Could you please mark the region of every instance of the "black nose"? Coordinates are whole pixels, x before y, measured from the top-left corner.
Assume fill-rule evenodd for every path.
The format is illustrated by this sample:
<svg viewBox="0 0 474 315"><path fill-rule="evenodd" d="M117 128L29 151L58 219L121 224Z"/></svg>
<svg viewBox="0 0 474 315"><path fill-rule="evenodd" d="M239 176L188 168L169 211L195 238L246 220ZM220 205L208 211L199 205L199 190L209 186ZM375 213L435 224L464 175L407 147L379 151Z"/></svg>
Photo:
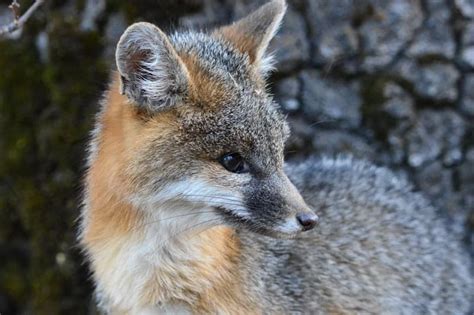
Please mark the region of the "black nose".
<svg viewBox="0 0 474 315"><path fill-rule="evenodd" d="M296 218L300 224L303 228L303 231L306 231L312 229L318 222L319 217L315 214L310 212L304 212L296 215Z"/></svg>

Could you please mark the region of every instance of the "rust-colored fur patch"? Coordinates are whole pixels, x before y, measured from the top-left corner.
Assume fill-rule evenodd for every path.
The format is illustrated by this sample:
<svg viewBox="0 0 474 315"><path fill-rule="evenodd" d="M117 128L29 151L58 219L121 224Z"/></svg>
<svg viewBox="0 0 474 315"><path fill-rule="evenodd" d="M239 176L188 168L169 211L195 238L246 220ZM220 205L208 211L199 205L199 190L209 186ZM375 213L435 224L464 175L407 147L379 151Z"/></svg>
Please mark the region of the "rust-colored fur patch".
<svg viewBox="0 0 474 315"><path fill-rule="evenodd" d="M105 238L110 238L116 235L125 233L141 220L141 214L128 203L121 199L122 193L127 191L128 185L127 180L121 180L121 171L127 162L127 140L140 131L133 117L132 107L127 104L127 99L119 93L119 81L117 77L107 94L107 103L104 115L101 119L102 132L98 140L98 153L90 168L86 179L89 192L88 226L84 232L84 242L90 244Z"/></svg>
<svg viewBox="0 0 474 315"><path fill-rule="evenodd" d="M135 107L130 104L127 98L119 93L120 80L117 74L106 96L107 102L100 123L102 129L98 139L98 150L96 158L92 163L86 178L89 194L88 224L83 238L86 243L106 237L127 233L143 219L143 214L133 207L124 197L137 189L137 183L131 182L127 172L135 159L137 150L147 145L149 137L157 137L160 130L150 130L144 123ZM162 121L171 119L169 114L160 116Z"/></svg>
<svg viewBox="0 0 474 315"><path fill-rule="evenodd" d="M194 310L197 314L209 313L209 314L218 312L230 314L261 314L257 304L245 290L244 280L238 274L238 270L235 270L240 258L240 245L232 229L220 227L206 233L202 237L203 239L202 254L217 257L213 264L204 267L203 272L203 276L216 278L216 284L211 288L199 296L199 299ZM216 241L218 237L220 241Z"/></svg>

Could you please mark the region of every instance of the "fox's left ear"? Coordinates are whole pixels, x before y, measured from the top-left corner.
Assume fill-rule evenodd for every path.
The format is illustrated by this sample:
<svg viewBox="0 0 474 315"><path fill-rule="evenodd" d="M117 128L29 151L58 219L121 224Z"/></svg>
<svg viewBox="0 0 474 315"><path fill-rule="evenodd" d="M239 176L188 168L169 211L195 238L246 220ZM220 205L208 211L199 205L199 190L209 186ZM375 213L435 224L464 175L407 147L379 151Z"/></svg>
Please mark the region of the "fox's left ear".
<svg viewBox="0 0 474 315"><path fill-rule="evenodd" d="M221 36L235 46L240 52L248 54L251 63L259 67L260 73L266 73L271 65L271 57L266 57L265 52L271 40L274 36L278 29L286 10L286 4L285 0L274 0L262 6L254 12L230 25L222 27L216 30L214 35Z"/></svg>

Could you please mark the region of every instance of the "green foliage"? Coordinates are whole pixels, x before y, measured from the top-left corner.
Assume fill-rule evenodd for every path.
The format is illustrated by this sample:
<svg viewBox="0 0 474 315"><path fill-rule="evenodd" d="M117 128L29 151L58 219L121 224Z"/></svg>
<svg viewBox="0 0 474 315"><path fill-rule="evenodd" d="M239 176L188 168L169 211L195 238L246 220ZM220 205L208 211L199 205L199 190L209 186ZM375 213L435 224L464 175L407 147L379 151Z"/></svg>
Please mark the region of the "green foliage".
<svg viewBox="0 0 474 315"><path fill-rule="evenodd" d="M99 35L94 32L83 32L78 29L78 22L53 13L53 19L48 32L49 44L49 59L45 62L41 60L33 40L27 36L17 41L0 41L0 114L0 179L0 291L7 292L14 304L30 309L36 314L86 314L90 289L83 281L87 276L78 263L82 259L79 255L75 240L76 228L74 224L79 212L80 177L84 146L101 89L107 83L107 67L101 56L102 44Z"/></svg>

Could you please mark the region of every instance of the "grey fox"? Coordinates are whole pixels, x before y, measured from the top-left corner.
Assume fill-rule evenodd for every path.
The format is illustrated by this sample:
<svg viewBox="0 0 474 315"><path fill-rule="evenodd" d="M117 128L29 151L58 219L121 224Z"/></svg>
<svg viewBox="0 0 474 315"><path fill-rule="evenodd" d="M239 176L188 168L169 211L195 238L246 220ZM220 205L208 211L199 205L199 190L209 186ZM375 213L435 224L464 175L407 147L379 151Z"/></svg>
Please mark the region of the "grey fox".
<svg viewBox="0 0 474 315"><path fill-rule="evenodd" d="M473 280L470 258L455 235L448 232L442 219L424 198L413 191L412 186L387 170L348 158L309 160L298 165L284 165L283 150L290 129L265 87L265 78L271 68L271 59L265 51L286 10L285 0L273 0L237 22L208 33L188 31L168 36L151 23L138 23L129 27L119 41L116 52L117 72L104 98L90 145L80 232L80 240L91 266L99 305L105 312L118 314L467 314L473 301Z"/></svg>

